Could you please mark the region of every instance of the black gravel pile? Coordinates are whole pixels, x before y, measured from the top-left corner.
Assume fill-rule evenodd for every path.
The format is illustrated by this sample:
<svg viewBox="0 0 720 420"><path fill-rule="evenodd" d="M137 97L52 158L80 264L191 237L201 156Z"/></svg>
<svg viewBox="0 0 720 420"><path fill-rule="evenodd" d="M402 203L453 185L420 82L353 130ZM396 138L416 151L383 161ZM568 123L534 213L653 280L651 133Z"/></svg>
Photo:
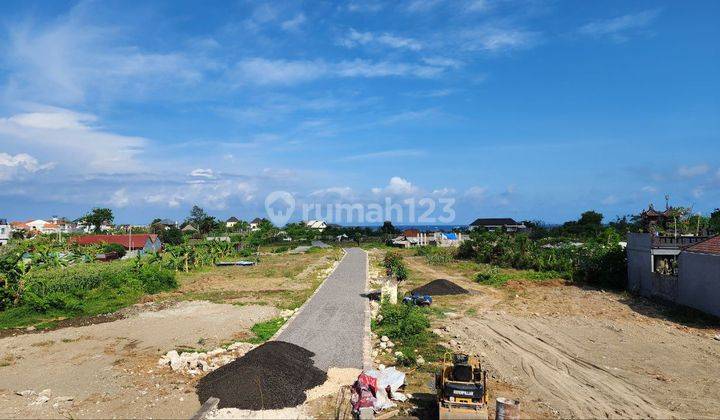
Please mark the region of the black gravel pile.
<svg viewBox="0 0 720 420"><path fill-rule="evenodd" d="M432 296L452 295L465 294L469 293L467 290L456 284L446 279L436 279L424 285L412 290L412 293L417 293L422 295L426 294Z"/></svg>
<svg viewBox="0 0 720 420"><path fill-rule="evenodd" d="M280 341L270 341L256 348L232 362L210 373L198 382L197 391L200 402L204 403L209 397L216 397L220 399L219 407L255 410L293 407L303 403L306 398L305 391L321 384L327 380L327 374L315 366L311 357L315 354L297 345Z"/></svg>

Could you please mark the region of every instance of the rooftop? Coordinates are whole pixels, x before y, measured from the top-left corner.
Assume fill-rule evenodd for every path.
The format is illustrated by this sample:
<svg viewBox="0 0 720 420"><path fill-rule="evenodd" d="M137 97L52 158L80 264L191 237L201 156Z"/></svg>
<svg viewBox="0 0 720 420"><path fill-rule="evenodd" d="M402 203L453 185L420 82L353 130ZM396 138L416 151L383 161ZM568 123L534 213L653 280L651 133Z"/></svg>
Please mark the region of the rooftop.
<svg viewBox="0 0 720 420"><path fill-rule="evenodd" d="M697 243L686 248L685 251L689 252L707 254L720 255L720 236L715 236L710 238L703 241Z"/></svg>
<svg viewBox="0 0 720 420"><path fill-rule="evenodd" d="M151 239L153 242L157 240L158 235L154 234L137 234L135 235L88 235L78 236L70 239L71 242L79 245L108 244L119 244L128 249L136 249L143 248L147 240Z"/></svg>
<svg viewBox="0 0 720 420"><path fill-rule="evenodd" d="M472 222L470 226L494 226L515 225L519 225L521 224L511 218L479 218Z"/></svg>

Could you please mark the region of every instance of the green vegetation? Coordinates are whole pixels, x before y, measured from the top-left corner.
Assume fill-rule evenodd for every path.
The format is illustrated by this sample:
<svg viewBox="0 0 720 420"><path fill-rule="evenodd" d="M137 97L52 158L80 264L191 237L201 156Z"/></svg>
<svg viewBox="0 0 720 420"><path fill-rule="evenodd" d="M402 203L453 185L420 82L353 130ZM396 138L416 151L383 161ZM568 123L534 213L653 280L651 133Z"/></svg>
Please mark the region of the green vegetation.
<svg viewBox="0 0 720 420"><path fill-rule="evenodd" d="M539 272L551 272L546 276L561 277L604 287L622 288L626 285L627 261L625 250L618 244L623 238L612 228L607 228L597 236L588 239L583 243L573 243L566 241L552 243L544 241L531 240L527 235L484 232L472 232L469 239L462 243L456 254L456 258L470 260L499 267L532 270ZM511 279L505 278L503 274L490 272L480 272L476 279L482 283L500 285ZM540 274L541 279L546 274Z"/></svg>
<svg viewBox="0 0 720 420"><path fill-rule="evenodd" d="M93 227L95 233L101 233L101 227L105 224L112 224L114 217L111 209L105 208L94 208L87 214L80 219L82 223L88 226Z"/></svg>
<svg viewBox="0 0 720 420"><path fill-rule="evenodd" d="M432 246L422 246L417 248L416 255L420 256L424 256L429 264L434 265L442 265L450 263L454 259L455 255L455 250L451 248L447 248Z"/></svg>
<svg viewBox="0 0 720 420"><path fill-rule="evenodd" d="M408 278L408 269L405 263L401 254L395 251L387 251L384 257L383 264L387 271L387 275L393 275L398 281L402 281Z"/></svg>
<svg viewBox="0 0 720 420"><path fill-rule="evenodd" d="M380 336L384 335L391 339L396 345L394 349L403 353L403 357L398 361L404 365L415 365L417 356L422 355L427 362L433 362L442 356L443 349L438 343L439 337L430 331L430 317L433 311L429 308L399 303L394 305L384 301L381 305L380 313L382 317L380 322L374 322L374 330Z"/></svg>
<svg viewBox="0 0 720 420"><path fill-rule="evenodd" d="M511 271L503 272L499 267L487 265L481 271L476 274L475 279L478 282L482 284L498 287L505 285L508 281L513 280L545 281L554 279L563 278L564 274L554 271L545 271L541 272L529 270Z"/></svg>
<svg viewBox="0 0 720 420"><path fill-rule="evenodd" d="M122 245L118 244L114 244L106 243L101 246L103 253L113 253L117 254L118 258L119 258L123 257L126 253L125 249Z"/></svg>
<svg viewBox="0 0 720 420"><path fill-rule="evenodd" d="M9 307L0 312L0 329L23 326L42 321L81 316L91 316L112 312L136 302L141 296L175 288L177 283L173 272L154 264L144 265L139 267L132 263L118 261L110 263L98 263L80 264L65 268L52 268L41 270L33 270L23 276L20 293Z"/></svg>
<svg viewBox="0 0 720 420"><path fill-rule="evenodd" d="M285 322L285 318L277 318L264 322L255 324L250 330L256 335L248 341L252 343L257 344L264 343L275 335L279 329L283 326Z"/></svg>

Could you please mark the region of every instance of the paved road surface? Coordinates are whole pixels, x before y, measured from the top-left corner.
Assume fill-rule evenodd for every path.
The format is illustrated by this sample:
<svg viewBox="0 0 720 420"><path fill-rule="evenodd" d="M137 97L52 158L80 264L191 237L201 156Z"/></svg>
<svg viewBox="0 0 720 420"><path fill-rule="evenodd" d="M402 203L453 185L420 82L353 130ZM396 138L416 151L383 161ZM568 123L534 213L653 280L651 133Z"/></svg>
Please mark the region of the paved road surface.
<svg viewBox="0 0 720 420"><path fill-rule="evenodd" d="M366 299L360 295L365 292L367 255L364 251L358 248L351 248L335 270L312 298L279 336L277 340L289 342L305 348L315 353L315 365L324 371L331 367L363 367L363 347Z"/></svg>

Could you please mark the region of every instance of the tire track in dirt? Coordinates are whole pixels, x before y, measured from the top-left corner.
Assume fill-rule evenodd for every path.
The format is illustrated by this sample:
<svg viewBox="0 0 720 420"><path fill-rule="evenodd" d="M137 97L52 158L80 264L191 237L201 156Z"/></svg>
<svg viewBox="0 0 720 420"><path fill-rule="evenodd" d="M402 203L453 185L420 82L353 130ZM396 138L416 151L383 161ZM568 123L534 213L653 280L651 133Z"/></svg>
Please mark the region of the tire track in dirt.
<svg viewBox="0 0 720 420"><path fill-rule="evenodd" d="M468 330L476 332L489 344L486 349L488 362L503 376L510 377L518 375L524 380L532 383L530 388L536 396L560 412L562 417L597 418L638 417L666 418L673 417L672 413L663 409L657 404L643 396L645 392L610 370L563 349L567 343L554 343L551 337L542 337L541 329L531 321L502 314L486 313L482 319L465 320L470 324ZM452 328L452 333L463 333L459 328ZM511 369L519 365L519 371Z"/></svg>

